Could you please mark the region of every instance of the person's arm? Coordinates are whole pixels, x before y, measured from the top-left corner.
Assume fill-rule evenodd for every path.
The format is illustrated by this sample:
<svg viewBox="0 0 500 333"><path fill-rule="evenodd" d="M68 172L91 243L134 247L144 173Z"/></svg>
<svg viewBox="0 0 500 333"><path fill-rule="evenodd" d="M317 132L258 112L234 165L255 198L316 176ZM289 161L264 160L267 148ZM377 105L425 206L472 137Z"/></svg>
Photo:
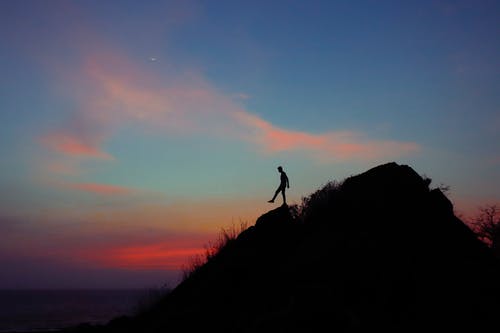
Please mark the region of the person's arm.
<svg viewBox="0 0 500 333"><path fill-rule="evenodd" d="M287 188L289 188L289 180L287 176L286 177Z"/></svg>

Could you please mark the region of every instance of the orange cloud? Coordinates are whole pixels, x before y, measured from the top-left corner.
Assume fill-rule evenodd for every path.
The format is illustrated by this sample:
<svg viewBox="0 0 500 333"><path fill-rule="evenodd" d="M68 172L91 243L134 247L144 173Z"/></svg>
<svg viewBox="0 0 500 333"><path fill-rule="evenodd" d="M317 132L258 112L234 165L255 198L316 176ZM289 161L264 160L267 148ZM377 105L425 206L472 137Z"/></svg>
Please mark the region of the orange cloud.
<svg viewBox="0 0 500 333"><path fill-rule="evenodd" d="M312 151L322 158L335 157L339 159L360 158L372 158L394 156L418 151L420 148L418 144L383 140L373 140L364 139L362 135L355 132L345 131L328 132L321 134L313 134L301 131L295 131L283 129L275 126L259 117L244 111L238 111L233 114L239 121L247 126L249 130L246 135L246 139L259 145L264 151L273 153L278 151L301 150Z"/></svg>
<svg viewBox="0 0 500 333"><path fill-rule="evenodd" d="M419 147L417 143L370 139L359 133L351 131L331 131L320 134L281 128L238 106L232 97L221 94L201 77L192 73L161 80L158 75L143 69L118 54L109 54L89 57L76 79L76 85L85 83L90 89L76 89L87 93L81 100L74 118L63 127L43 137L42 141L47 146L60 153L68 156L112 159L112 156L104 151L101 146L116 130L130 123L149 130L154 129L167 135L189 135L194 133L251 143L258 150L271 153L282 151L292 151L311 152L313 157L321 160L342 159L366 159L394 157L418 151Z"/></svg>
<svg viewBox="0 0 500 333"><path fill-rule="evenodd" d="M219 94L200 77L192 74L176 77L167 82L162 82L153 74L143 71L135 65L115 55L109 55L105 57L97 57L89 59L83 69L84 75L89 78L98 89L93 98L87 99L83 108L87 119L97 127L109 129L126 123L133 122L138 125L158 129L164 133L172 134L200 132L207 132L213 134L226 126L219 125L235 108L230 98ZM110 135L109 131L104 135Z"/></svg>
<svg viewBox="0 0 500 333"><path fill-rule="evenodd" d="M420 148L416 143L369 139L358 133L350 131L332 131L319 134L290 130L279 127L236 105L231 97L220 94L202 78L191 74L186 78L178 79L179 83L172 86L161 85L155 78L147 75L134 65L124 63L125 60L114 60L122 63L119 67L128 69L119 73L108 70L94 58L87 67L87 73L99 83L102 92L101 101L91 108L103 110L102 106L107 106L108 111L119 107L119 115L109 116L114 120L127 117L148 125L166 129L171 133L183 133L202 132L208 135L234 139L236 138L253 144L264 152L293 151L310 151L316 153L315 157L324 159L332 156L339 159L388 157L417 152ZM139 86L135 81L150 83Z"/></svg>
<svg viewBox="0 0 500 333"><path fill-rule="evenodd" d="M85 142L83 138L79 138L79 137L68 134L58 132L54 132L47 135L41 138L41 142L50 148L58 152L72 156L80 156L96 158L103 159L112 159L113 157L99 148L92 144Z"/></svg>
<svg viewBox="0 0 500 333"><path fill-rule="evenodd" d="M113 195L117 194L120 195L134 193L134 189L129 188L120 186L104 184L96 183L72 183L70 184L66 184L67 187L77 190L92 193L104 195Z"/></svg>

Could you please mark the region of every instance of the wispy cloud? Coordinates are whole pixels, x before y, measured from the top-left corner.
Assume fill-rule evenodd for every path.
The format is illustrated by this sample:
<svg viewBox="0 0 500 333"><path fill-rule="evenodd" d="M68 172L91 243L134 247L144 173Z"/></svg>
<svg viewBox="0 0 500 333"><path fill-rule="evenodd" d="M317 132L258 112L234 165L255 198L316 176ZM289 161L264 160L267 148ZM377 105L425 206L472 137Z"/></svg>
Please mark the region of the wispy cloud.
<svg viewBox="0 0 500 333"><path fill-rule="evenodd" d="M87 86L92 87L80 101L75 115L68 123L43 136L41 140L46 146L61 154L82 158L113 159L112 155L104 150L103 146L116 130L123 126L132 124L140 128L154 129L169 136L198 134L249 143L257 151L268 153L291 151L311 153L311 157L323 160L339 160L385 158L414 153L420 149L418 143L373 139L355 131L349 130L312 133L305 130L293 130L284 128L270 122L238 105L233 96L222 94L201 76L191 73L170 77L166 79L140 67L116 53L88 57L77 80L83 80ZM248 96L240 93L241 99Z"/></svg>
<svg viewBox="0 0 500 333"><path fill-rule="evenodd" d="M106 184L96 183L69 183L65 185L65 187L76 190L81 191L97 194L106 195L118 195L129 194L135 192L136 190L131 188L120 186Z"/></svg>
<svg viewBox="0 0 500 333"><path fill-rule="evenodd" d="M368 139L360 133L352 131L332 131L320 134L309 133L304 131L297 131L284 129L273 125L259 117L244 111L239 111L233 115L248 128L246 140L253 142L265 151L271 153L281 151L300 150L313 152L318 158L323 159L334 158L338 160L343 160L355 158L364 158L366 159L395 156L417 152L420 148L418 144L409 142L402 142L386 140L380 140Z"/></svg>
<svg viewBox="0 0 500 333"><path fill-rule="evenodd" d="M66 155L73 156L79 156L102 159L114 159L111 155L101 150L99 146L100 142L90 142L84 138L79 136L75 133L67 133L54 131L40 138L40 142L53 150Z"/></svg>

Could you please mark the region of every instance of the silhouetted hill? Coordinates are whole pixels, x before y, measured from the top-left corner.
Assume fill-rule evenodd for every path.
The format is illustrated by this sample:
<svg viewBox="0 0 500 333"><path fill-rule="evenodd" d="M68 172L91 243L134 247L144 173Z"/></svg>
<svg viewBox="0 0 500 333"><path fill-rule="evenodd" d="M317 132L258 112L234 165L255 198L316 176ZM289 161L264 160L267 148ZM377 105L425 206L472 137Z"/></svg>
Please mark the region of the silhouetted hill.
<svg viewBox="0 0 500 333"><path fill-rule="evenodd" d="M454 216L452 204L438 189L429 189L429 183L408 166L389 163L349 178L340 184L331 183L307 197L299 208L282 206L263 215L251 226L221 249L219 253L192 274L150 310L134 318L121 318L98 331L137 332L369 332L377 330L398 332L463 329L477 332L498 329L500 310L500 265L490 251L463 222Z"/></svg>

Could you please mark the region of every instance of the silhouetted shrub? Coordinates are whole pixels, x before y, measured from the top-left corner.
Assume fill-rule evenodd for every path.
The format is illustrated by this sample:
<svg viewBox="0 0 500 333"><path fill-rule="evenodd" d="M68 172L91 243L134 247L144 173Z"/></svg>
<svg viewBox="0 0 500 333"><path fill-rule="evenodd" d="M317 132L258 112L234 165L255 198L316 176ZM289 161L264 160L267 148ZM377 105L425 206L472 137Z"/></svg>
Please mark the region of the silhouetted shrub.
<svg viewBox="0 0 500 333"><path fill-rule="evenodd" d="M339 195L341 188L342 182L335 181L331 181L307 197L303 197L300 205L295 204L287 206L294 221L298 223L306 223L312 221L315 217L320 216L324 217L331 211L336 199ZM216 240L208 243L205 247L204 253L191 257L188 264L182 268L182 280L186 280L207 263L216 258L219 253L238 237L240 233L246 230L248 226L246 222L241 222L238 228L234 223L229 228L222 228Z"/></svg>
<svg viewBox="0 0 500 333"><path fill-rule="evenodd" d="M495 250L500 253L500 208L496 205L490 205L479 208L479 213L474 219L471 224L475 232L482 241L486 244L491 247Z"/></svg>
<svg viewBox="0 0 500 333"><path fill-rule="evenodd" d="M293 219L293 220L297 221L301 220L301 206L300 206L296 204L293 204L288 206L290 213Z"/></svg>
<svg viewBox="0 0 500 333"><path fill-rule="evenodd" d="M125 318L105 332L297 332L367 332L373 330L396 332L419 332L431 327L446 331L490 332L498 328L498 314L500 310L500 268L491 253L462 222L454 216L451 202L437 189L429 190L429 181L424 181L409 167L390 163L338 182L330 182L302 200L301 204L275 208L259 217L248 229L245 224L223 228L215 241L208 244L201 255L193 258L191 265L184 270L185 280L148 313L132 321ZM496 210L487 210L485 217L477 221L495 221Z"/></svg>
<svg viewBox="0 0 500 333"><path fill-rule="evenodd" d="M317 216L327 216L335 210L335 202L338 197L341 190L342 182L334 181L330 181L321 188L307 197L303 197L301 205L297 209L296 217L298 221L307 222L314 220Z"/></svg>

